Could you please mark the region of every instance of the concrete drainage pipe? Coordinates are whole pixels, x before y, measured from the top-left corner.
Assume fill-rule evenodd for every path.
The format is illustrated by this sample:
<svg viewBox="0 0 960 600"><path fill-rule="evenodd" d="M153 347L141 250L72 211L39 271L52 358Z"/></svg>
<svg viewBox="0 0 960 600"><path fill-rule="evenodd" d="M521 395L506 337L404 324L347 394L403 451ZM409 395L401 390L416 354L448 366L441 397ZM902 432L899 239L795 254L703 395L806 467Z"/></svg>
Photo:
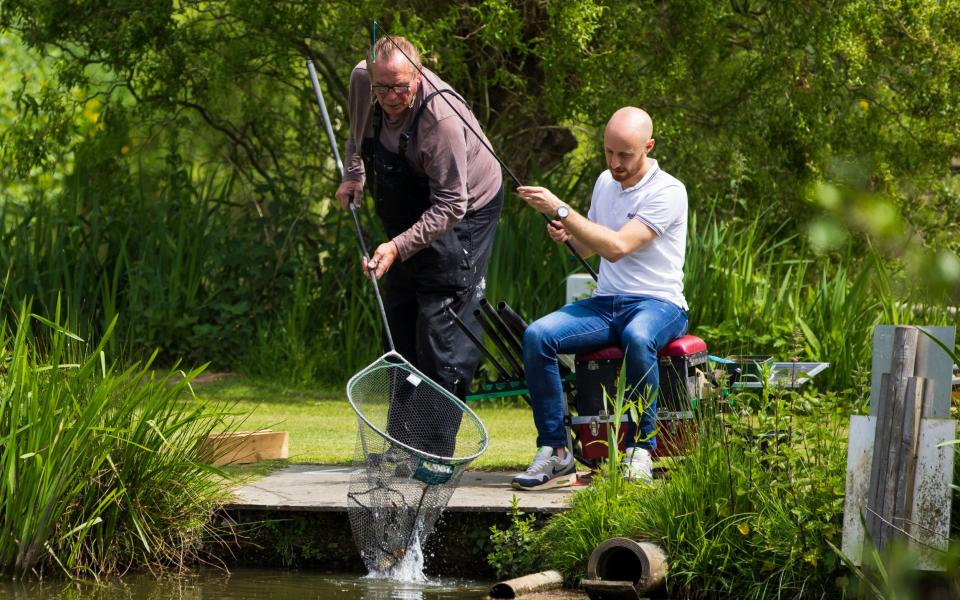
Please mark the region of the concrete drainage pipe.
<svg viewBox="0 0 960 600"><path fill-rule="evenodd" d="M668 570L666 556L661 548L653 543L638 541L627 538L616 537L604 541L596 547L589 558L587 572L589 580L630 582L639 596L662 586Z"/></svg>
<svg viewBox="0 0 960 600"><path fill-rule="evenodd" d="M496 583L491 589L489 597L497 599L512 599L524 594L554 589L561 587L563 582L563 576L557 571L551 570L528 575L518 578Z"/></svg>

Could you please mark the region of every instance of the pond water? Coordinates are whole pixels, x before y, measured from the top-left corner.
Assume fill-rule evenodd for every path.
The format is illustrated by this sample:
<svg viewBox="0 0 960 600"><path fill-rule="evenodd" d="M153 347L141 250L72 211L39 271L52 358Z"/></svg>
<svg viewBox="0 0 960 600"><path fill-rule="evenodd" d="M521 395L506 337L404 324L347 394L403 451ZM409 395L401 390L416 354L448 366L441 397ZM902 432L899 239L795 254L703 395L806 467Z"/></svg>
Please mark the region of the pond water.
<svg viewBox="0 0 960 600"><path fill-rule="evenodd" d="M25 583L0 580L0 598L31 600L164 600L169 599L188 600L214 598L221 600L306 600L310 599L381 600L478 600L486 597L492 583L446 579L431 579L421 584L368 578L358 575L328 574L305 571L292 571L243 568L231 570L229 574L219 570L204 570L181 578L171 577L156 578L146 575L125 576L121 582L102 585L72 584L61 581L50 581Z"/></svg>

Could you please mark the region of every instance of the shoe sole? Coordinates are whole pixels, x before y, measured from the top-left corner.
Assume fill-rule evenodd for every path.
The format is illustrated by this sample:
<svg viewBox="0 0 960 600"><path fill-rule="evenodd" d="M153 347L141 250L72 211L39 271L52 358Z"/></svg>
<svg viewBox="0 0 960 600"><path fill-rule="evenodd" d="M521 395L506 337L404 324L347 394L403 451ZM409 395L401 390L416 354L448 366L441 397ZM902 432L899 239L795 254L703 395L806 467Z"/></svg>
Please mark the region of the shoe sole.
<svg viewBox="0 0 960 600"><path fill-rule="evenodd" d="M549 480L541 484L530 486L525 486L522 484L516 482L512 482L511 485L513 489L524 491L537 491L571 486L576 480L576 474L575 472L568 475L560 476Z"/></svg>

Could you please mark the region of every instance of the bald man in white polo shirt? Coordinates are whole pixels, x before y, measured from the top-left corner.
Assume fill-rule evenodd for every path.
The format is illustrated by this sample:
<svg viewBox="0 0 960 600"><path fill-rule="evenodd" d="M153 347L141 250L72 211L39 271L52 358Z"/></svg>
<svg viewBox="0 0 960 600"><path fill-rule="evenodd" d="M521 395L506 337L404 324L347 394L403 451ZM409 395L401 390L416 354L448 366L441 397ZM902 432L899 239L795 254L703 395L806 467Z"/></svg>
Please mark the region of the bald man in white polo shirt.
<svg viewBox="0 0 960 600"><path fill-rule="evenodd" d="M518 187L517 194L532 207L553 219L546 228L556 243L570 242L582 256L601 255L598 283L593 297L569 304L531 324L524 334L524 366L538 432L537 453L528 470L513 479L512 487L524 490L547 489L571 484L575 479L575 467L563 423L563 393L556 355L589 352L614 344L624 349L629 401L640 399L644 407L638 428L632 425L625 460L629 477L649 481L652 477L651 451L656 448L656 398L659 387L657 356L659 349L687 332L687 307L683 292L683 275L687 222L687 197L684 185L666 172L649 155L655 144L652 119L644 110L625 106L612 115L604 132L604 148L608 169L597 178L587 216L581 215L545 188L529 186Z"/></svg>

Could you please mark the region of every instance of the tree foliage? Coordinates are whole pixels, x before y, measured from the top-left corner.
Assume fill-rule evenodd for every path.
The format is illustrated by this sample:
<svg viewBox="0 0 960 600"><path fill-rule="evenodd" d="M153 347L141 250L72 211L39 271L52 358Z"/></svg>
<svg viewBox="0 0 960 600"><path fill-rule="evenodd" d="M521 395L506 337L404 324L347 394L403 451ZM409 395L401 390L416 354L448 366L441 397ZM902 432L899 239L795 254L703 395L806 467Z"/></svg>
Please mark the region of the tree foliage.
<svg viewBox="0 0 960 600"><path fill-rule="evenodd" d="M303 62L316 59L337 114L343 120L347 75L368 44L370 23L377 18L389 33L408 35L426 49L427 62L464 92L506 156L521 164L527 151L551 163L573 147L565 126L585 125L596 131L615 108L628 103L647 107L657 122L661 157L699 194L725 194L746 204L758 201L782 203L788 212L796 208L798 181L827 176L835 158L865 160L871 185L917 194L945 176L951 156L960 153L955 125L960 119L960 4L954 0L797 2L699 0L685 3L528 0L485 0L468 3L344 1L260 3L237 0L171 2L115 0L6 0L0 16L2 27L18 31L26 44L56 58L58 91L81 89L100 95L108 109L133 111L137 126L178 127L191 130L190 150L203 159L230 164L252 184L279 195L316 190L310 183L331 175L320 133ZM16 164L26 168L44 160L44 144L32 137L21 141ZM48 97L43 111L55 115Z"/></svg>
<svg viewBox="0 0 960 600"><path fill-rule="evenodd" d="M71 211L94 227L102 204L176 197L163 191L210 181L229 193L215 202L231 223L250 224L239 236L273 253L269 286L291 286L291 273L315 270L316 283L344 281L344 257L355 252L342 216L330 203L337 176L304 65L309 58L317 64L338 135L345 136L348 73L368 49L373 19L388 33L407 36L424 49L424 62L465 95L503 158L525 182L561 172L573 204L585 205L593 177L603 166L598 144L604 123L616 108L629 104L648 108L656 123L656 158L688 185L692 206L738 218L766 210L777 222L799 226L824 207L817 182L839 180L859 192L879 193L912 223L905 234L929 245L957 248L960 237L960 185L949 174L950 159L960 155L960 0L855 0L776 2L769 0L614 1L580 0L480 0L445 4L420 0L325 0L316 3L233 0L4 0L0 6L0 62L29 52L39 66L28 73L8 69L3 81L11 109L0 110L0 176L8 209L29 194L77 204ZM526 208L519 202L508 202L507 218ZM239 275L232 288L247 289L251 277ZM366 215L365 227L373 232L377 224Z"/></svg>

